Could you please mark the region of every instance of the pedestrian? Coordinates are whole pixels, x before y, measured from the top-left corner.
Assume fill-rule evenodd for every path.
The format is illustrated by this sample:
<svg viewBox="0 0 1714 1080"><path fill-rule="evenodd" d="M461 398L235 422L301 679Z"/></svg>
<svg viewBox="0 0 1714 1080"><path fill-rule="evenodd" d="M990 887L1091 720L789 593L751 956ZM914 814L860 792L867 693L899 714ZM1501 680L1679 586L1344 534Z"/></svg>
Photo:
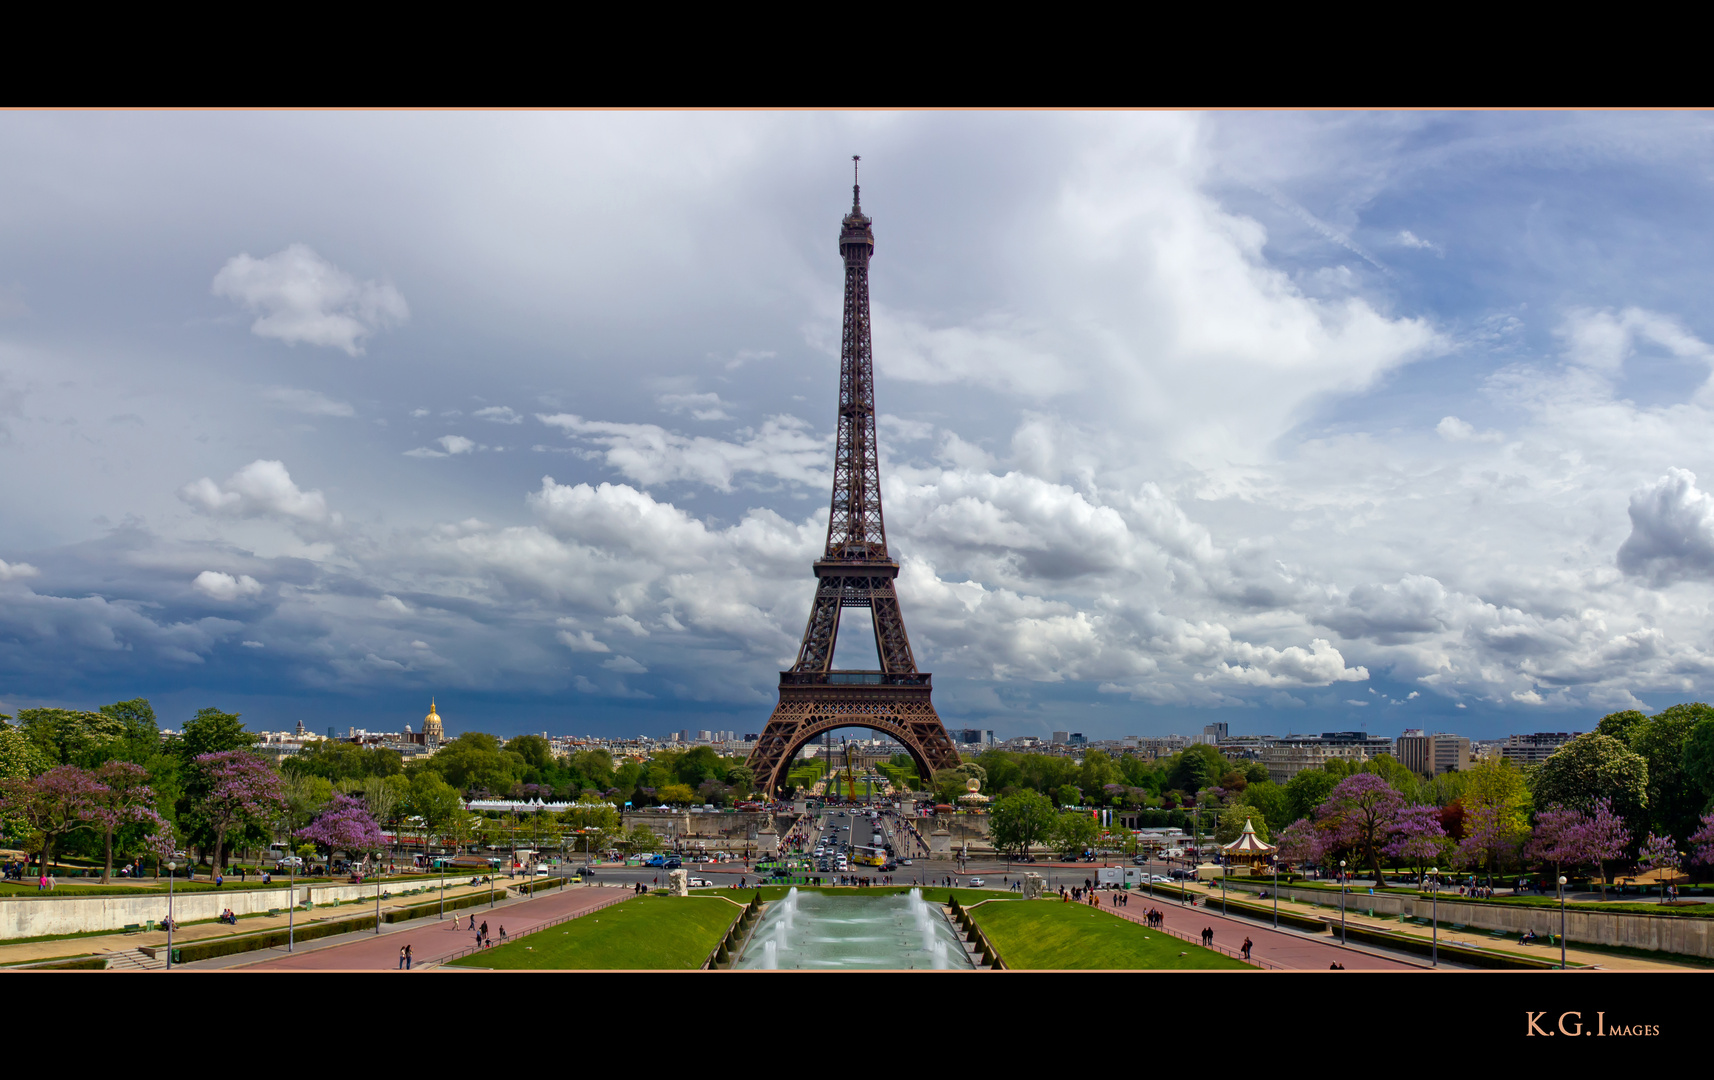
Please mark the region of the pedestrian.
<svg viewBox="0 0 1714 1080"><path fill-rule="evenodd" d="M406 947L400 946L398 957L398 969L401 970L405 969L407 960L407 954Z"/></svg>
<svg viewBox="0 0 1714 1080"><path fill-rule="evenodd" d="M476 918L474 914L471 914L469 918L469 924L468 929L473 931L476 930Z"/></svg>
<svg viewBox="0 0 1714 1080"><path fill-rule="evenodd" d="M1243 957L1247 962L1251 957L1251 951L1253 946L1253 942L1247 936L1242 945L1242 951Z"/></svg>
<svg viewBox="0 0 1714 1080"><path fill-rule="evenodd" d="M507 934L502 924L499 928L499 939L502 944L504 944L507 938Z"/></svg>
<svg viewBox="0 0 1714 1080"><path fill-rule="evenodd" d="M407 971L411 970L413 962L412 951L412 946L408 944L404 947L405 968Z"/></svg>

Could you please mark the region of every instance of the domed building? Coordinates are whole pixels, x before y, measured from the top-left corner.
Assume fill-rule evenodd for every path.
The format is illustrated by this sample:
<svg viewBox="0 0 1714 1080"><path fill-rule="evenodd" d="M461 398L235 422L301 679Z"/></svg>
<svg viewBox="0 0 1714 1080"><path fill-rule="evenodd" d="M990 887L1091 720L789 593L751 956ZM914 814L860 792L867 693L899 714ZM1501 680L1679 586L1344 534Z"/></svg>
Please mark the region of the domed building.
<svg viewBox="0 0 1714 1080"><path fill-rule="evenodd" d="M422 740L425 745L432 748L436 747L444 741L444 733L441 719L437 714L434 702L431 697L431 708L424 720L422 735Z"/></svg>

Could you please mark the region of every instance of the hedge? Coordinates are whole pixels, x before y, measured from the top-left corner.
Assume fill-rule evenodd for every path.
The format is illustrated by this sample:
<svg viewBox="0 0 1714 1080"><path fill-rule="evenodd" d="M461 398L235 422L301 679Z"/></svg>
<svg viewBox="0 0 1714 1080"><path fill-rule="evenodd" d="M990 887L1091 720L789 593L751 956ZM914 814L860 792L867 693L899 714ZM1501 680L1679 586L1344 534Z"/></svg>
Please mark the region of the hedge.
<svg viewBox="0 0 1714 1080"><path fill-rule="evenodd" d="M1287 910L1279 910L1278 915L1279 923L1299 929L1315 932L1322 932L1327 928L1327 924L1319 918L1304 915ZM1275 913L1273 907L1227 899L1226 906L1228 910L1249 916L1257 919L1271 922ZM1219 902L1211 898L1203 906L1204 910L1213 911L1218 910Z"/></svg>
<svg viewBox="0 0 1714 1080"><path fill-rule="evenodd" d="M1541 970L1558 968L1558 960L1544 960L1451 944L1442 939L1438 946L1440 954L1468 963L1479 968L1501 970ZM1345 932L1347 938L1426 956L1431 955L1434 947L1430 939L1370 928L1348 925ZM1338 928L1329 923L1328 928L1337 934Z"/></svg>
<svg viewBox="0 0 1714 1080"><path fill-rule="evenodd" d="M439 915L441 911L441 902L437 900L432 902L385 912L384 919L389 923L408 921L420 918ZM488 894L477 893L459 897L446 898L444 905L445 910L449 911L489 904L490 898ZM496 889L495 898L500 898L500 891Z"/></svg>
<svg viewBox="0 0 1714 1080"><path fill-rule="evenodd" d="M295 941L304 941L375 928L375 917L370 915L359 918L308 923L296 929L289 935L286 929L273 930L255 934L202 940L174 946L173 951L178 954L175 963L187 963L285 945L289 936ZM165 946L155 947L155 954L165 950Z"/></svg>

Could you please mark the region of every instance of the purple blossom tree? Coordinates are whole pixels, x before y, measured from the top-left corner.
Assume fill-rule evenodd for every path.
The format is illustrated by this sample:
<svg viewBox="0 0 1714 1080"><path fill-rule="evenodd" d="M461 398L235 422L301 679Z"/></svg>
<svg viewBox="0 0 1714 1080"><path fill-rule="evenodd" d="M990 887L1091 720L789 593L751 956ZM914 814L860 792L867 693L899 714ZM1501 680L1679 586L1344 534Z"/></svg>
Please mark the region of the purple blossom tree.
<svg viewBox="0 0 1714 1080"><path fill-rule="evenodd" d="M342 850L353 856L380 850L386 843L382 830L362 800L344 793L336 793L311 823L293 835L326 849L329 859L335 850Z"/></svg>
<svg viewBox="0 0 1714 1080"><path fill-rule="evenodd" d="M1531 837L1525 847L1526 857L1553 864L1555 879L1559 877L1565 865L1577 866L1587 861L1585 836L1588 820L1583 814L1554 803L1538 813Z"/></svg>
<svg viewBox="0 0 1714 1080"><path fill-rule="evenodd" d="M154 808L155 795L148 783L149 773L140 766L129 762L108 761L93 772L99 786L92 793L86 817L104 833L104 867L102 881L107 884L111 877L113 861L113 842L116 831L125 825L159 823L160 819Z"/></svg>
<svg viewBox="0 0 1714 1080"><path fill-rule="evenodd" d="M1419 885L1424 878L1428 865L1439 857L1447 845L1447 838L1438 807L1425 805L1406 806L1394 816L1382 853L1391 858L1404 860L1416 868Z"/></svg>
<svg viewBox="0 0 1714 1080"><path fill-rule="evenodd" d="M1691 856L1696 861L1706 865L1714 865L1714 811L1700 817L1701 828L1688 839L1692 847Z"/></svg>
<svg viewBox="0 0 1714 1080"><path fill-rule="evenodd" d="M1624 858L1632 841L1632 837L1622 818L1614 812L1610 798L1601 798L1596 801L1581 830L1581 836L1584 858L1596 868L1601 879L1602 897L1606 900L1607 862Z"/></svg>
<svg viewBox="0 0 1714 1080"><path fill-rule="evenodd" d="M88 816L94 799L103 786L88 770L64 764L32 778L16 778L0 781L0 805L7 815L14 815L41 837L41 864L43 874L51 867L55 843L71 832L94 827Z"/></svg>
<svg viewBox="0 0 1714 1080"><path fill-rule="evenodd" d="M214 865L217 871L223 864L224 845L227 834L248 825L269 821L287 808L279 776L265 759L242 749L198 755L193 761L206 784L206 791L197 804L197 812L215 834Z"/></svg>
<svg viewBox="0 0 1714 1080"><path fill-rule="evenodd" d="M1282 862L1293 865L1313 865L1320 862L1325 850L1322 834L1309 819L1299 819L1281 831L1278 837L1276 857Z"/></svg>
<svg viewBox="0 0 1714 1080"><path fill-rule="evenodd" d="M1315 819L1333 846L1354 848L1359 852L1359 858L1370 866L1378 885L1382 882L1379 858L1396 818L1405 805L1404 796L1378 775L1359 772L1341 781L1315 811Z"/></svg>
<svg viewBox="0 0 1714 1080"><path fill-rule="evenodd" d="M1662 903L1666 902L1667 880L1680 864L1680 856L1676 849L1676 844L1671 835L1658 836L1650 831L1639 853L1639 865L1647 870L1659 870L1665 872L1661 875Z"/></svg>

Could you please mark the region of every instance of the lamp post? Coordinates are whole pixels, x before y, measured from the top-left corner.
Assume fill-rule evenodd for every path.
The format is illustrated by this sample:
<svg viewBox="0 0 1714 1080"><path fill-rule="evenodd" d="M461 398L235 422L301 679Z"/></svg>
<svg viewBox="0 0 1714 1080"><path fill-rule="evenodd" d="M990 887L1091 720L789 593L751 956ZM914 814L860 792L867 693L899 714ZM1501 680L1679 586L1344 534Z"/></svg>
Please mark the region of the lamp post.
<svg viewBox="0 0 1714 1080"><path fill-rule="evenodd" d="M1278 919L1278 876L1279 868L1277 851L1272 860L1273 866L1273 919L1274 929L1278 929L1279 924Z"/></svg>
<svg viewBox="0 0 1714 1080"><path fill-rule="evenodd" d="M174 926L173 915L173 888L177 865L176 861L169 859L166 865L169 871L169 907L167 919L167 970L171 970L172 962L172 943Z"/></svg>
<svg viewBox="0 0 1714 1080"><path fill-rule="evenodd" d="M382 875L377 857L375 868L376 872L376 918L375 935L381 935L381 913Z"/></svg>
<svg viewBox="0 0 1714 1080"><path fill-rule="evenodd" d="M1565 902L1565 886L1568 879L1562 875L1557 878L1561 913L1561 931L1560 935L1561 951L1561 970L1566 970L1566 950L1565 931L1566 925Z"/></svg>
<svg viewBox="0 0 1714 1080"><path fill-rule="evenodd" d="M295 870L297 863L297 858L294 854L288 864L289 870L288 917L288 952L294 951L295 940Z"/></svg>
<svg viewBox="0 0 1714 1080"><path fill-rule="evenodd" d="M1428 873L1435 878L1431 893L1432 922L1433 926L1432 935L1432 966L1438 967L1438 931L1437 908L1439 885L1437 867L1430 867Z"/></svg>
<svg viewBox="0 0 1714 1080"><path fill-rule="evenodd" d="M1345 873L1346 861L1340 859L1341 909L1341 945L1346 944L1346 877Z"/></svg>

